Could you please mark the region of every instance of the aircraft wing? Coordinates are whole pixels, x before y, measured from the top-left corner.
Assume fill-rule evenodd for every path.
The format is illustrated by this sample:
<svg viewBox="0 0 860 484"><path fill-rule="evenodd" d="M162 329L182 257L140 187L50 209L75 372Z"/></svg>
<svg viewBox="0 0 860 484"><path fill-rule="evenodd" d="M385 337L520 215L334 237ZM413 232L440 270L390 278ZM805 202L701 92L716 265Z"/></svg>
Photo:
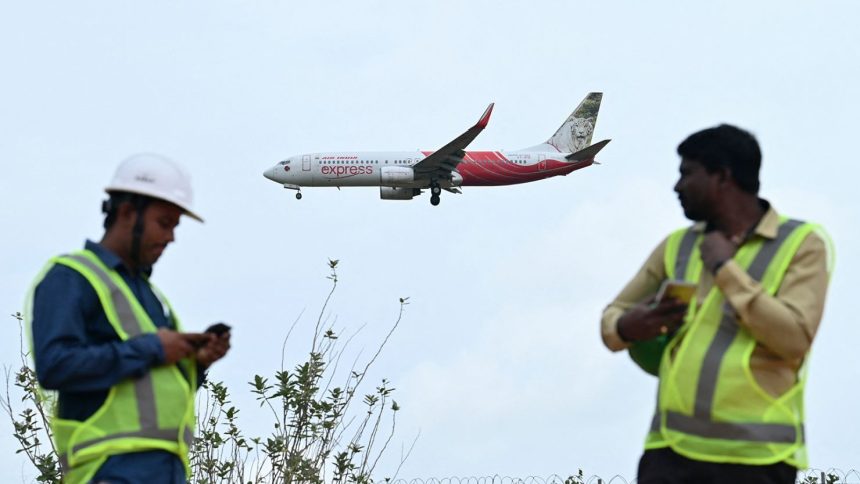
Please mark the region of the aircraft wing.
<svg viewBox="0 0 860 484"><path fill-rule="evenodd" d="M465 149L487 125L494 105L492 102L477 123L455 139L417 163L413 167L415 179L425 179L429 180L440 179L450 179L451 173L462 160L465 153Z"/></svg>

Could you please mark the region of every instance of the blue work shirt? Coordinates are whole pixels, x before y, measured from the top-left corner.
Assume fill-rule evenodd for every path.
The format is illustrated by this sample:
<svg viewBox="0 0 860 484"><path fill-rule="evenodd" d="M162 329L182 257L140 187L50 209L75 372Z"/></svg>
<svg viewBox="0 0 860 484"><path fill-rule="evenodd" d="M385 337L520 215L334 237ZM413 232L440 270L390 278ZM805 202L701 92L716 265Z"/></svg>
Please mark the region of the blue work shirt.
<svg viewBox="0 0 860 484"><path fill-rule="evenodd" d="M77 271L65 265L55 264L35 289L33 300L32 331L36 376L45 389L58 390L58 414L60 418L84 421L103 405L110 388L126 378L137 378L145 374L151 367L163 364L165 360L163 348L157 334L143 334L122 342L108 319L93 286ZM113 470L126 470L127 479L118 482L146 482L145 477L151 475L154 468L166 473L160 482L184 482L184 470L180 459L174 454L162 451L112 455L100 470L95 481L107 477L103 472L111 471L110 476L117 477ZM127 284L156 327L174 329L166 308L154 293L148 281L149 271L131 273L118 256L95 242L87 241L84 248L91 251L108 267L116 270ZM169 475L176 475L177 463L181 473L181 481L167 480Z"/></svg>

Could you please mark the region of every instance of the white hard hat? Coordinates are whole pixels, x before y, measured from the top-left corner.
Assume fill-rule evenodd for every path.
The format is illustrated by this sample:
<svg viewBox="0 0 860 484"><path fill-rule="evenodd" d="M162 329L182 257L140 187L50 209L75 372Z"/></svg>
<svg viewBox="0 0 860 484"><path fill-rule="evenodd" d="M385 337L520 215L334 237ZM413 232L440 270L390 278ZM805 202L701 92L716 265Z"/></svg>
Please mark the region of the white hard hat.
<svg viewBox="0 0 860 484"><path fill-rule="evenodd" d="M125 160L119 165L111 182L105 189L106 192L126 192L144 195L169 202L178 206L189 216L201 222L204 220L193 211L193 195L189 176L182 167L168 158L155 154L144 153L132 156Z"/></svg>

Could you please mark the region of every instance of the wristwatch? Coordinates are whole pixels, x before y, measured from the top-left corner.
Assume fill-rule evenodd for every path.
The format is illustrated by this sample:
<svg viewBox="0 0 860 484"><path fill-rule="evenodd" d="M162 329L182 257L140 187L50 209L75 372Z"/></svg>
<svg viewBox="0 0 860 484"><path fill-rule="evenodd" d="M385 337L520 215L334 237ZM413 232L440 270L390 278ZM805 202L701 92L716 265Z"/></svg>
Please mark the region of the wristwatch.
<svg viewBox="0 0 860 484"><path fill-rule="evenodd" d="M714 265L711 271L713 275L716 275L719 270L724 264L730 260L731 259L727 258L719 261L715 264Z"/></svg>

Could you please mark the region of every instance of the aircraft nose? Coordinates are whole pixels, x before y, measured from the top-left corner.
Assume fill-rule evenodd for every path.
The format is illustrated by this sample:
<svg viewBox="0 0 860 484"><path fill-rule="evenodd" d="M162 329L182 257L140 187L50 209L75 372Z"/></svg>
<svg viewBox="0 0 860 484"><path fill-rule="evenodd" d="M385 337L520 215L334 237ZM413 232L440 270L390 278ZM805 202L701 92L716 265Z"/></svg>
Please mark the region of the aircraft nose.
<svg viewBox="0 0 860 484"><path fill-rule="evenodd" d="M275 178L275 167L271 167L263 172L264 177L273 181L277 181Z"/></svg>

